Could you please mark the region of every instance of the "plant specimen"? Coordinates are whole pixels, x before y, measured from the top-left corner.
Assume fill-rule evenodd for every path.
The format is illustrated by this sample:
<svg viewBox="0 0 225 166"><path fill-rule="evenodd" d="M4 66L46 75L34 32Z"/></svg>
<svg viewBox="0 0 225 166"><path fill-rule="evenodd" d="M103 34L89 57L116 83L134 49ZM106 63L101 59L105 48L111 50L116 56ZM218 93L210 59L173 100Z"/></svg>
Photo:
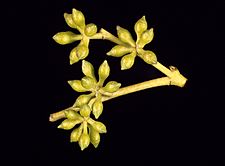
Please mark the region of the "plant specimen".
<svg viewBox="0 0 225 166"><path fill-rule="evenodd" d="M49 120L52 122L65 118L65 120L57 127L61 129L68 130L74 129L71 131L70 142L77 142L82 150L88 147L90 143L94 145L94 147L98 147L100 140L100 134L107 132L106 127L102 122L95 120L99 118L103 111L103 102L124 95L146 89L160 86L171 85L182 87L184 86L187 80L179 71L176 67L171 66L168 68L159 63L154 52L144 49L145 45L149 44L153 40L154 34L153 28L148 29L148 25L144 15L135 23L134 28L136 35L136 42L131 34L127 29L117 26L117 36L112 35L111 33L102 28L99 31L96 25L92 23L86 24L84 15L80 10L73 9L71 14L65 13L64 16L65 20L69 27L78 30L80 34L76 34L72 31L60 32L53 36L53 39L58 43L62 45L69 44L79 40L79 44L71 50L69 57L71 65L80 61L82 61L82 70L84 77L79 80L69 80L68 83L76 92L85 93L80 95L72 106L61 111L51 114ZM93 65L84 59L89 55L89 44L92 39L99 39L111 41L116 44L107 54L109 56L117 57L121 58L121 70L129 70L134 64L136 58L140 58L149 65L151 65L166 75L167 76L120 88L121 84L115 81L106 81L106 80L110 73L110 66L106 60L102 63L98 69L98 77L96 77Z"/></svg>

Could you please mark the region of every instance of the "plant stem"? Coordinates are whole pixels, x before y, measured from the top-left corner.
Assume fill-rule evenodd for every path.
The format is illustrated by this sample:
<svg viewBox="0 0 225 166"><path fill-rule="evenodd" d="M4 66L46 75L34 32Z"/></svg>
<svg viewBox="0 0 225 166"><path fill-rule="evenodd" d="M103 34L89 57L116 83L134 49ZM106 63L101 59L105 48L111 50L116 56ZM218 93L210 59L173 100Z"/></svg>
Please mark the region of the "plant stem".
<svg viewBox="0 0 225 166"><path fill-rule="evenodd" d="M135 92L151 88L156 87L162 86L171 85L171 79L168 77L161 77L163 78L159 78L151 80L136 84L128 86L121 88L117 91L112 94L111 96L103 97L102 100L105 101L121 96L129 94Z"/></svg>
<svg viewBox="0 0 225 166"><path fill-rule="evenodd" d="M156 68L157 68L164 73L165 73L170 76L155 79L132 85L125 87L121 88L117 91L111 94L113 95L109 96L104 96L102 99L103 102L121 96L135 92L151 88L161 86L171 85L175 85L181 87L183 87L187 80L186 78L181 75L177 69L173 68L170 70L165 67L159 63L160 64L155 64ZM72 109L76 110L76 108L72 107L70 107L66 109L55 113L51 114L49 118L49 121L53 122L62 118L65 118L65 114L64 111L68 109Z"/></svg>
<svg viewBox="0 0 225 166"><path fill-rule="evenodd" d="M158 61L156 64L152 64L152 66L153 66L166 75L171 79L171 85L180 86L178 87L183 87L185 84L187 80L187 78L186 78L182 75L181 75L179 71L176 67L172 66L170 66L170 69L167 68L160 63Z"/></svg>
<svg viewBox="0 0 225 166"><path fill-rule="evenodd" d="M65 116L65 111L72 109L75 111L77 111L77 108L74 108L73 106L68 108L67 108L58 112L51 114L50 113L49 120L51 122L53 122L63 118L65 118L66 114Z"/></svg>
<svg viewBox="0 0 225 166"><path fill-rule="evenodd" d="M88 38L93 39L99 39L108 40L113 42L119 45L127 45L119 39L109 32L102 28L101 28L99 33L98 33L91 37Z"/></svg>

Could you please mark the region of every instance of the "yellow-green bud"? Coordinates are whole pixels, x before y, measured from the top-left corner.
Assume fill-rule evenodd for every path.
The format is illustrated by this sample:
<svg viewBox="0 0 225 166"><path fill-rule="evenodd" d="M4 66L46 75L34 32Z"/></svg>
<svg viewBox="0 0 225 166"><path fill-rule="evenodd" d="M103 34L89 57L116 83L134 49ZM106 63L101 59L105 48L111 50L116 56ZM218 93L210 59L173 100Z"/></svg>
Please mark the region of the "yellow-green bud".
<svg viewBox="0 0 225 166"><path fill-rule="evenodd" d="M81 95L77 98L75 103L74 106L77 107L81 107L83 105L88 104L88 103L93 96L92 94L87 94L89 95L84 94L82 95Z"/></svg>
<svg viewBox="0 0 225 166"><path fill-rule="evenodd" d="M100 96L99 98L97 98L93 105L92 109L93 111L92 112L96 119L98 119L101 114L102 114L103 110L103 104Z"/></svg>
<svg viewBox="0 0 225 166"><path fill-rule="evenodd" d="M143 49L142 54L139 55L145 62L149 64L153 64L157 63L157 58L154 52L150 51L144 51Z"/></svg>
<svg viewBox="0 0 225 166"><path fill-rule="evenodd" d="M82 63L82 71L84 74L85 75L94 79L95 79L94 68L92 64L90 62L83 60Z"/></svg>
<svg viewBox="0 0 225 166"><path fill-rule="evenodd" d="M113 47L107 54L107 55L115 57L120 57L124 55L133 51L135 49L131 47L128 47L120 45L117 45Z"/></svg>
<svg viewBox="0 0 225 166"><path fill-rule="evenodd" d="M88 55L89 54L89 50L87 46L83 44L79 44L76 48L77 57L81 60L81 59L85 59Z"/></svg>
<svg viewBox="0 0 225 166"><path fill-rule="evenodd" d="M69 85L73 88L72 89L78 92L85 92L88 90L86 89L82 86L82 85L80 80L71 80L73 81L68 81Z"/></svg>
<svg viewBox="0 0 225 166"><path fill-rule="evenodd" d="M76 119L78 120L69 119L65 119L58 127L58 128L66 130L70 130L71 129L77 124L81 123L83 121L81 120L80 120Z"/></svg>
<svg viewBox="0 0 225 166"><path fill-rule="evenodd" d="M90 127L89 129L90 133L89 131L90 136L90 140L92 144L93 144L95 148L97 148L100 142L100 136L99 132L98 132L94 129L92 128L94 127Z"/></svg>
<svg viewBox="0 0 225 166"><path fill-rule="evenodd" d="M104 91L112 93L115 92L120 88L121 85L122 84L115 81L110 81L110 83L109 81L103 89Z"/></svg>
<svg viewBox="0 0 225 166"><path fill-rule="evenodd" d="M90 77L86 76L81 79L81 83L83 87L89 90L95 87L96 86L96 82L95 79L94 79Z"/></svg>
<svg viewBox="0 0 225 166"><path fill-rule="evenodd" d="M71 109L65 111L66 118L74 120L83 120L83 118L79 115L81 114L79 114L73 110Z"/></svg>
<svg viewBox="0 0 225 166"><path fill-rule="evenodd" d="M80 40L81 40L82 36L81 38L81 35L77 35L70 31L65 31L67 32L60 32L54 35L53 38L57 43L62 45L69 44L75 41Z"/></svg>
<svg viewBox="0 0 225 166"><path fill-rule="evenodd" d="M64 13L64 18L68 26L72 28L77 28L77 27L72 18L72 14Z"/></svg>
<svg viewBox="0 0 225 166"><path fill-rule="evenodd" d="M82 133L82 134L79 140L79 145L82 151L89 146L90 142L90 136L86 133Z"/></svg>
<svg viewBox="0 0 225 166"><path fill-rule="evenodd" d="M80 126L72 131L70 137L70 142L76 142L80 139L83 129L83 124L80 125Z"/></svg>
<svg viewBox="0 0 225 166"><path fill-rule="evenodd" d="M98 121L94 121L94 120L90 118L89 117L88 122L97 132L102 133L106 133L107 132L106 127L104 124Z"/></svg>
<svg viewBox="0 0 225 166"><path fill-rule="evenodd" d="M102 86L106 78L109 76L110 72L110 68L106 60L100 65L98 72L99 76L99 82L100 86Z"/></svg>
<svg viewBox="0 0 225 166"><path fill-rule="evenodd" d="M97 32L97 26L95 24L91 23L85 26L85 34L90 37L96 34Z"/></svg>
<svg viewBox="0 0 225 166"><path fill-rule="evenodd" d="M129 54L122 57L121 62L121 70L123 70L130 69L133 65L135 60L136 54L136 52L133 52Z"/></svg>
<svg viewBox="0 0 225 166"><path fill-rule="evenodd" d="M147 30L143 32L139 40L138 40L137 44L139 48L143 48L144 46L152 41L154 36L153 28L149 29L151 30Z"/></svg>
<svg viewBox="0 0 225 166"><path fill-rule="evenodd" d="M82 12L78 10L74 9L72 9L72 18L75 24L81 28L82 29L84 29L85 25L85 18Z"/></svg>
<svg viewBox="0 0 225 166"><path fill-rule="evenodd" d="M135 47L135 42L132 37L129 31L119 26L117 26L117 32L118 36L121 41L126 43L132 46L133 47Z"/></svg>
<svg viewBox="0 0 225 166"><path fill-rule="evenodd" d="M89 105L85 104L86 105L81 106L80 110L80 114L84 117L89 117L91 112L91 107L90 109Z"/></svg>
<svg viewBox="0 0 225 166"><path fill-rule="evenodd" d="M147 30L147 23L144 15L143 17L136 22L134 28L137 36L137 40L139 40L140 37L143 32Z"/></svg>
<svg viewBox="0 0 225 166"><path fill-rule="evenodd" d="M70 53L69 60L70 58L70 65L71 65L79 61L79 59L77 55L77 51L76 47L72 49Z"/></svg>

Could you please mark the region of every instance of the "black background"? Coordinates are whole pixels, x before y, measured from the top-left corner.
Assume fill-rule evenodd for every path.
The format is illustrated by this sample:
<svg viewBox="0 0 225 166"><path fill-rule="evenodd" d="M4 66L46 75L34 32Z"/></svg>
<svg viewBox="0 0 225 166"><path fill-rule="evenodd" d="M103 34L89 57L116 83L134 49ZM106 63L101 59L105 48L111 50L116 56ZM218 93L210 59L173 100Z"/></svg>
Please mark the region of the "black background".
<svg viewBox="0 0 225 166"><path fill-rule="evenodd" d="M121 0L105 1L45 0L47 1L29 2L22 4L18 2L7 6L7 17L5 27L12 32L12 37L5 40L11 45L8 51L12 55L7 57L10 62L6 69L8 73L6 77L10 80L10 89L14 95L8 95L12 107L19 122L13 125L13 133L12 142L17 145L8 153L14 153L20 161L27 162L31 165L58 165L117 164L124 163L131 164L136 162L148 164L159 165L163 162L170 164L224 165L225 152L224 147L224 121L225 63L224 59L225 3L217 1L208 2L192 1L185 2L140 0L136 1ZM145 15L149 26L154 28L155 36L153 42L145 47L156 52L159 61L166 66L172 65L177 67L183 75L187 77L188 81L184 88L172 87L161 87L138 92L111 100L104 103L104 111L100 119L107 127L108 133L101 136L101 142L97 150L92 146L81 152L78 144L70 143L69 138L70 131L57 130L60 121L52 123L48 121L49 114L71 106L78 95L67 85L67 80L82 78L81 62L69 66L69 52L77 43L64 46L59 45L53 41L52 36L58 32L71 30L66 24L63 17L64 12L71 13L72 7L80 10L85 14L87 23L96 23L99 28L103 28L116 35L116 25L126 28L134 35L133 26L138 19ZM87 59L97 68L106 58L111 68L111 74L107 81L114 80L125 86L163 76L160 72L137 58L132 69L125 71L120 71L120 58L108 57L104 55L114 44L108 41L91 41L90 48L90 53Z"/></svg>

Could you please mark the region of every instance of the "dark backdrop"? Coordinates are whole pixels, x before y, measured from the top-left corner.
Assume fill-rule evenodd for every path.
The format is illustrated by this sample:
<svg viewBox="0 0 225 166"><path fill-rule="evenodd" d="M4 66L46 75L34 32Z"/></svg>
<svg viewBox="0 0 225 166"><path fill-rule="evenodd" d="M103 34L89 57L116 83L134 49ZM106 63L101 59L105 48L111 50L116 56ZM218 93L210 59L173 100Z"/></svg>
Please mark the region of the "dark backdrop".
<svg viewBox="0 0 225 166"><path fill-rule="evenodd" d="M15 111L24 117L14 128L13 139L19 147L15 149L20 160L35 165L83 165L132 163L139 162L139 165L155 163L178 164L217 165L224 165L224 108L225 76L224 58L225 5L223 1L200 2L192 1L184 2L139 0L135 1L121 0L105 1L45 0L47 1L27 2L24 6L19 3L7 8L8 22L13 24L7 28L18 36L9 51L14 55L9 57L11 64L10 69L13 82L11 88L15 95L9 97L17 98L13 106L21 109ZM73 48L73 44L62 46L53 41L52 36L61 31L71 30L66 24L63 17L64 12L71 12L72 8L80 10L85 14L87 23L96 23L100 29L102 27L116 35L116 24L130 30L134 36L133 27L136 21L144 15L150 27L154 27L155 35L153 42L146 47L155 52L159 61L166 66L172 65L177 67L183 75L187 77L188 81L184 88L172 87L161 87L138 92L111 100L104 103L104 111L100 119L107 127L108 133L101 136L101 143L96 150L92 146L81 152L78 144L70 143L69 138L70 131L58 130L59 121L52 123L48 121L49 114L71 106L78 95L67 85L67 80L74 79L80 79L82 75L80 62L71 66L69 64L69 52ZM104 55L114 44L108 41L91 41L90 46L91 50L87 60L93 63L96 68L107 58L111 69L111 74L108 80L114 80L120 82L125 86L163 76L160 72L137 58L135 64L132 69L125 71L120 71L120 58L112 58Z"/></svg>

